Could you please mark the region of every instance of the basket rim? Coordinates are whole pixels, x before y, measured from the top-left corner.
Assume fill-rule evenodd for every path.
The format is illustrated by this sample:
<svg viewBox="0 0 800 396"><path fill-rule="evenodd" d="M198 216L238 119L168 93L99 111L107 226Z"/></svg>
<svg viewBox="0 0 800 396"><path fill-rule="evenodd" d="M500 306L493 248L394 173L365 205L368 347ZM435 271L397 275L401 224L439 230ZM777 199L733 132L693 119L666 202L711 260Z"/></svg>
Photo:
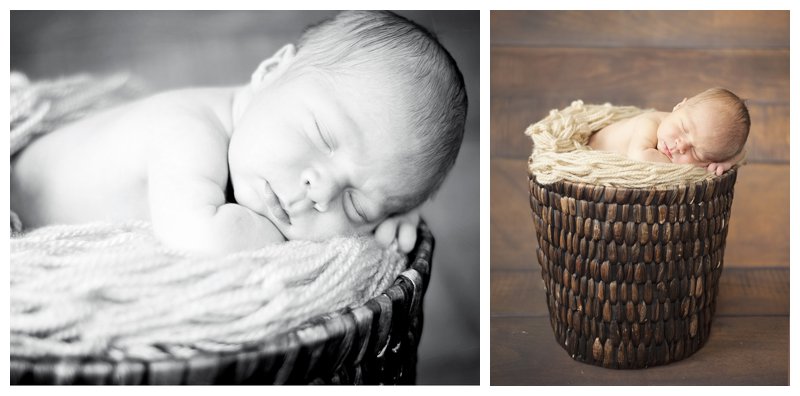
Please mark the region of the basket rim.
<svg viewBox="0 0 800 396"><path fill-rule="evenodd" d="M710 183L717 184L727 181L738 173L738 164L721 175L695 182L686 182L667 185L663 185L647 187L626 187L580 182L573 181L566 179L559 180L550 184L543 184L538 182L535 175L527 169L528 179L545 188L549 186L560 185L581 186L595 188L595 187L612 188L618 191L666 191L683 187L702 185L706 185Z"/></svg>
<svg viewBox="0 0 800 396"><path fill-rule="evenodd" d="M529 192L533 197L535 187L557 194L561 197L594 202L622 204L631 204L654 205L679 203L684 202L690 204L708 201L722 194L733 190L737 176L738 167L734 167L721 175L702 181L666 186L655 186L647 188L637 188L609 186L564 180L560 180L550 184L543 184L538 182L535 176L528 172Z"/></svg>

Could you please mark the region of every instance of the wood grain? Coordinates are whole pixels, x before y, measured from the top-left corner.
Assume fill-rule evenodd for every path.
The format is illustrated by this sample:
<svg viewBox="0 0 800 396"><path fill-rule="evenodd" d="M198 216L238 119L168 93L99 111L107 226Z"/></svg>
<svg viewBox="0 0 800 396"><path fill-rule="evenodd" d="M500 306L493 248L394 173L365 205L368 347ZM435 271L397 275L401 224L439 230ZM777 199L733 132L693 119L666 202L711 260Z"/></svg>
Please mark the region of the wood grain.
<svg viewBox="0 0 800 396"><path fill-rule="evenodd" d="M789 197L789 165L751 164L741 168L736 183L725 256L725 266L734 267L789 266Z"/></svg>
<svg viewBox="0 0 800 396"><path fill-rule="evenodd" d="M491 183L490 190L490 251L492 268L517 269L532 269L538 267L535 254L536 240L529 203L529 195L527 181L527 162L523 160L492 159L490 174Z"/></svg>
<svg viewBox="0 0 800 396"><path fill-rule="evenodd" d="M528 126L547 116L550 110L567 107L572 100L583 99L585 103L602 103L609 102L620 105L633 105L643 108L652 108L667 112L683 97L677 97L671 101L661 100L654 102L628 102L623 99L612 100L612 96L625 96L619 93L610 93L607 98L591 101L579 96L570 98L564 97L539 97L536 92L532 92L529 96L511 98L503 96L491 97L491 155L512 158L528 158L532 149L531 139L523 133ZM753 102L748 104L752 125L746 148L750 162L789 163L789 102Z"/></svg>
<svg viewBox="0 0 800 396"><path fill-rule="evenodd" d="M789 267L789 164L749 164L740 169L736 185L725 255L725 267ZM491 217L490 233L491 263L493 269L536 269L535 236L530 209L527 183L526 160L496 158L491 160L491 199L490 203Z"/></svg>
<svg viewBox="0 0 800 396"><path fill-rule="evenodd" d="M719 293L717 303L717 317L728 316L790 316L789 268L725 268L720 279Z"/></svg>
<svg viewBox="0 0 800 396"><path fill-rule="evenodd" d="M525 316L548 317L548 311L545 297L546 293L538 264L535 269L527 270L492 270L490 274L490 308L492 320L497 317L514 316Z"/></svg>
<svg viewBox="0 0 800 396"><path fill-rule="evenodd" d="M788 316L790 312L789 305L789 270L785 268L725 268L723 272L720 281L716 316ZM497 317L520 316L548 317L544 288L538 266L534 270L491 270L491 312L492 320Z"/></svg>
<svg viewBox="0 0 800 396"><path fill-rule="evenodd" d="M551 47L555 46L570 47L650 47L673 48L735 48L766 47L789 48L789 11L559 11L491 11L491 42L492 46L503 45Z"/></svg>
<svg viewBox="0 0 800 396"><path fill-rule="evenodd" d="M789 385L789 316L773 317L715 317L708 343L691 357L671 364L639 370L613 370L576 362L556 343L547 317L493 317L491 321L491 385Z"/></svg>
<svg viewBox="0 0 800 396"><path fill-rule="evenodd" d="M714 86L723 86L752 101L789 102L789 50L737 49L708 51L698 50L639 48L622 48L611 50L600 48L550 48L496 47L491 49L491 96L517 97L522 96L582 98L589 101L613 101L623 103L651 103L666 99L670 104L678 97L689 96Z"/></svg>

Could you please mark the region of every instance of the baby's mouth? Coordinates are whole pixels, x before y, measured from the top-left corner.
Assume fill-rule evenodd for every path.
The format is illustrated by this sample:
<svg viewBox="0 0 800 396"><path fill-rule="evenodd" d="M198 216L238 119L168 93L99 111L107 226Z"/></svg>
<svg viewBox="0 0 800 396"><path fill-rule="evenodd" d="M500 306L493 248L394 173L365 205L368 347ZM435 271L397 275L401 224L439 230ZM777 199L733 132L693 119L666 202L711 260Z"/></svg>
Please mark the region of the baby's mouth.
<svg viewBox="0 0 800 396"><path fill-rule="evenodd" d="M291 225L291 221L289 216L282 206L280 200L272 189L268 181L265 180L265 186L264 188L266 204L267 209L274 218L279 221L287 225Z"/></svg>
<svg viewBox="0 0 800 396"><path fill-rule="evenodd" d="M665 142L664 144L664 148L665 154L669 157L667 158L671 159L673 158L671 150L669 148Z"/></svg>

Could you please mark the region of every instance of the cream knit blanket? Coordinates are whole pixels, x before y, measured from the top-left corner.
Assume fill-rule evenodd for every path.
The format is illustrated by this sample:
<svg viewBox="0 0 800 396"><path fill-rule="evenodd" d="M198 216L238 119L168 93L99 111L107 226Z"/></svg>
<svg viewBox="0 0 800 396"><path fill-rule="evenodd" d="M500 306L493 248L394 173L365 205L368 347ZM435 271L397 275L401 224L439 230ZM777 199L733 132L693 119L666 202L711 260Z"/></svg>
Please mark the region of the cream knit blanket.
<svg viewBox="0 0 800 396"><path fill-rule="evenodd" d="M45 356L159 359L168 356L186 357L200 352L234 351L290 330L316 316L363 304L386 289L406 266L406 257L393 249L383 249L371 236L338 238L322 242L293 241L214 259L196 257L166 248L155 238L149 223L139 222L53 226L22 232L19 222L12 213L12 237L10 243L11 357L37 358ZM12 74L11 117L11 155L37 135L48 132L58 125L128 97L127 80L123 77L99 79L83 76L31 84L21 74Z"/></svg>
<svg viewBox="0 0 800 396"><path fill-rule="evenodd" d="M613 106L607 103L602 105L588 105L579 100L561 110L551 110L548 116L527 128L525 133L533 139L533 152L529 159L529 173L536 177L537 183L550 184L561 180L598 185L633 188L651 188L665 189L681 184L692 183L713 178L713 174L703 168L692 165L652 163L631 160L618 153L592 150L587 144L592 133L617 121L638 115L651 110L645 110L630 106Z"/></svg>

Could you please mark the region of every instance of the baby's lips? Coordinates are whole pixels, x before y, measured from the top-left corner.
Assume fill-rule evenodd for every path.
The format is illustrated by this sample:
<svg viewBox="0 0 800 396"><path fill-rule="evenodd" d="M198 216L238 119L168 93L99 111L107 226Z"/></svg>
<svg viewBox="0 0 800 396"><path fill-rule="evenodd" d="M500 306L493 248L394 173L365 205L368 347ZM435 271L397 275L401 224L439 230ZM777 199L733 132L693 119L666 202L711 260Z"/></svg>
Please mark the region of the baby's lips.
<svg viewBox="0 0 800 396"><path fill-rule="evenodd" d="M663 151L666 156L668 156L669 159L672 159L673 157L671 151L668 146L664 142L664 149Z"/></svg>

